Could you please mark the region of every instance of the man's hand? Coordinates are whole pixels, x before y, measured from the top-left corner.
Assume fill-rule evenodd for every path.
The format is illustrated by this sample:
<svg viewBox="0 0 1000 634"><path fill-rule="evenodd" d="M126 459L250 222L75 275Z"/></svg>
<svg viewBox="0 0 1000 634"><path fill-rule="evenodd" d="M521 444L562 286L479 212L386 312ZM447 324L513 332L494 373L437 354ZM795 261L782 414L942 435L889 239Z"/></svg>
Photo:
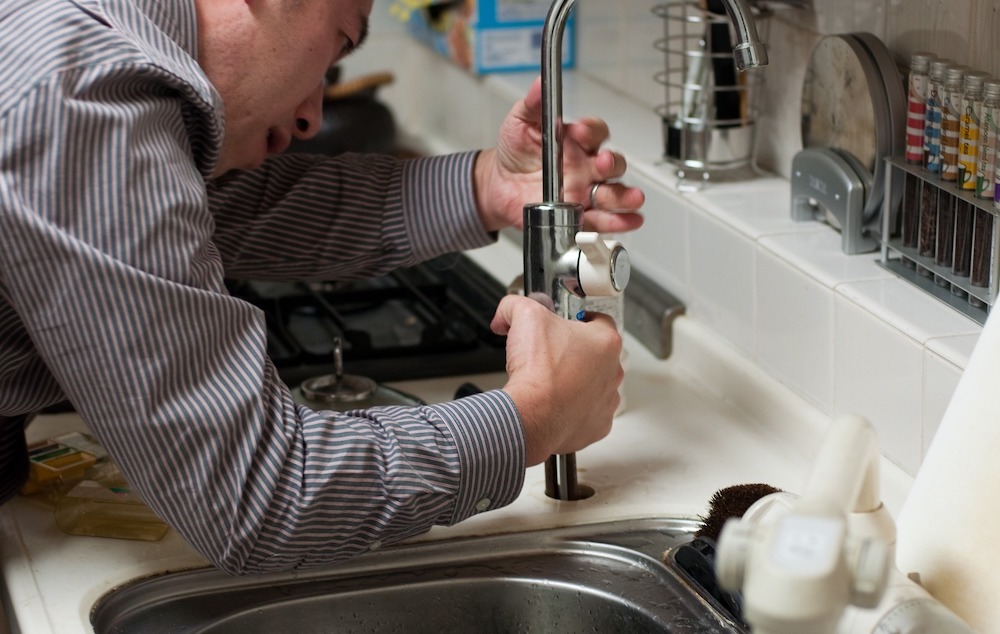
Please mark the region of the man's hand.
<svg viewBox="0 0 1000 634"><path fill-rule="evenodd" d="M509 226L521 228L523 223L523 205L542 201L541 79L535 81L525 98L515 104L503 122L496 147L480 153L475 166L476 197L484 227L491 232ZM584 222L585 230L614 233L634 230L642 225L643 217L637 212L646 198L641 190L613 181L622 177L626 170L626 161L619 153L600 148L610 135L606 122L599 119L586 118L563 125L563 176L564 202L579 202L586 208ZM591 205L592 190L595 195Z"/></svg>
<svg viewBox="0 0 1000 634"><path fill-rule="evenodd" d="M543 462L549 455L575 452L605 437L610 432L613 416L621 399L618 390L624 376L620 360L622 341L611 317L598 313L588 313L585 321L573 321L559 317L535 300L509 294L501 300L491 325L493 332L507 336L507 370L510 378L504 389L512 398L522 417L526 441L526 459L529 466Z"/></svg>

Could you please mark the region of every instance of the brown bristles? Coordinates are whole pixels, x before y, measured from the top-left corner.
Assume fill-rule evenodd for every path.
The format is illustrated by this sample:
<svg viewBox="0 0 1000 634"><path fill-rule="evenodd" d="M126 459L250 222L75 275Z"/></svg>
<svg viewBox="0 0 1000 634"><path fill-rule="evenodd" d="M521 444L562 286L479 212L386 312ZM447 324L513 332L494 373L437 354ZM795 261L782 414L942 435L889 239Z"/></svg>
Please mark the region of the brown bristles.
<svg viewBox="0 0 1000 634"><path fill-rule="evenodd" d="M707 515L701 518L704 526L696 533L696 537L706 537L717 541L725 523L729 518L740 518L757 501L767 495L782 491L778 488L765 484L742 484L728 487L717 491L709 501L709 510Z"/></svg>

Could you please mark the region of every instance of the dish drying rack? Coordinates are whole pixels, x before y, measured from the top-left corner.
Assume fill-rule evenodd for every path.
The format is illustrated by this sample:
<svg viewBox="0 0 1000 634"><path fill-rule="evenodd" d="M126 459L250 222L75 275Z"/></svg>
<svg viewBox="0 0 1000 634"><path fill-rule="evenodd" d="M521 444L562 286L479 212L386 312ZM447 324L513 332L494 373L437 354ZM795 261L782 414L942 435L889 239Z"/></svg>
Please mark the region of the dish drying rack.
<svg viewBox="0 0 1000 634"><path fill-rule="evenodd" d="M748 168L755 172L755 147L763 69L740 71L736 70L732 44L735 40L729 17L719 0L671 0L653 7L652 12L663 20L665 36L655 41L654 47L664 54L665 68L653 78L665 88L665 102L655 110L661 117L665 161L677 166L678 190L689 191L700 189L712 178L731 177ZM767 42L771 11L766 6L751 5L760 40Z"/></svg>

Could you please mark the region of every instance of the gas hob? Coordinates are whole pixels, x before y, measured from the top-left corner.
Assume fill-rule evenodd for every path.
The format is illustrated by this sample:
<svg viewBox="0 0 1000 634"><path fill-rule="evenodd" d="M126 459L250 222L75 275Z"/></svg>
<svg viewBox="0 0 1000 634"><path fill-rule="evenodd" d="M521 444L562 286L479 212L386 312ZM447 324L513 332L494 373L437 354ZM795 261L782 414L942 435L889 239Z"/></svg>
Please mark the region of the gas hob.
<svg viewBox="0 0 1000 634"><path fill-rule="evenodd" d="M284 382L292 388L309 378L331 372L335 337L342 339L344 372L366 376L380 382L503 371L505 364L505 338L490 332L489 323L506 288L463 254L450 254L380 277L358 281L294 282L228 281L230 293L260 308L266 316L268 353Z"/></svg>

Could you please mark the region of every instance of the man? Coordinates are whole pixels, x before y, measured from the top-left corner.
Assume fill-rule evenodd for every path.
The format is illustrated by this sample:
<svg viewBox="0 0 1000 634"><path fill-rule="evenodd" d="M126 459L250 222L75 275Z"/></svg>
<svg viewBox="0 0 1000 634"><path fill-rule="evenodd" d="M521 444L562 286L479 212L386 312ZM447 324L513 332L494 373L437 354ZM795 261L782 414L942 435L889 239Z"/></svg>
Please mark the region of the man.
<svg viewBox="0 0 1000 634"><path fill-rule="evenodd" d="M216 566L232 573L262 572L333 562L515 500L526 468L551 454L577 451L606 435L618 400L620 340L610 319L598 315L585 322L563 321L529 298L506 297L497 309L492 328L508 337L506 387L454 402L418 408L376 408L347 415L313 411L294 403L265 352L265 326L258 310L226 294L222 278L325 279L375 275L447 252L488 244L501 227L520 224L522 205L540 199L540 94L538 84L508 114L493 150L402 162L389 157L280 155L293 137L308 138L320 128L323 72L364 41L372 0L0 0L0 416L0 485L10 493L23 479L23 424L30 412L68 398L146 502ZM565 126L566 198L585 201L593 185L623 175L624 159L599 147L608 136L603 121L587 120ZM588 211L589 227L606 232L638 228L642 192L610 182L598 189L594 206L619 212Z"/></svg>

